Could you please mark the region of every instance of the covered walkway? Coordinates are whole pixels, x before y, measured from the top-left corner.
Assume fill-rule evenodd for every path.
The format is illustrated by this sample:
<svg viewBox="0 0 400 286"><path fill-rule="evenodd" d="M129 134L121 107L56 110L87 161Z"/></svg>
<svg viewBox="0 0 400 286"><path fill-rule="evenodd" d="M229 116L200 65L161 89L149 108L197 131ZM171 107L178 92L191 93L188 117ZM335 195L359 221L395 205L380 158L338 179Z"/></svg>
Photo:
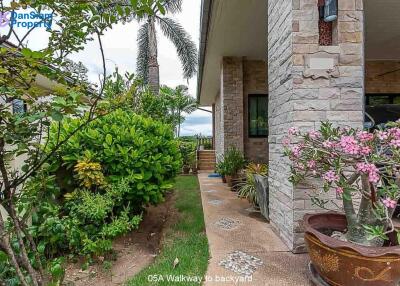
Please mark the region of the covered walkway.
<svg viewBox="0 0 400 286"><path fill-rule="evenodd" d="M289 250L273 231L268 222L252 209L247 201L239 199L219 178L209 178L207 173L199 173L199 178L207 235L210 248L210 260L205 285L232 285L293 286L310 285L306 276L307 268L307 254L298 255L292 254ZM252 278L244 278L248 275Z"/></svg>

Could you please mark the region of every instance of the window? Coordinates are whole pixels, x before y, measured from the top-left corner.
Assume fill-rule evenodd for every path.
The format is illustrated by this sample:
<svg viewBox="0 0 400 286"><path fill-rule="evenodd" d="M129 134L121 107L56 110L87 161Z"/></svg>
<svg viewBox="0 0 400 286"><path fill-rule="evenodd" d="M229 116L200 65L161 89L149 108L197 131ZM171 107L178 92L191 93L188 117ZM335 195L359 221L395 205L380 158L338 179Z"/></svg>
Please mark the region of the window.
<svg viewBox="0 0 400 286"><path fill-rule="evenodd" d="M249 95L248 102L249 126L249 137L268 137L268 95Z"/></svg>
<svg viewBox="0 0 400 286"><path fill-rule="evenodd" d="M400 104L400 94L367 94L366 97L366 105L371 106L375 106L385 104Z"/></svg>

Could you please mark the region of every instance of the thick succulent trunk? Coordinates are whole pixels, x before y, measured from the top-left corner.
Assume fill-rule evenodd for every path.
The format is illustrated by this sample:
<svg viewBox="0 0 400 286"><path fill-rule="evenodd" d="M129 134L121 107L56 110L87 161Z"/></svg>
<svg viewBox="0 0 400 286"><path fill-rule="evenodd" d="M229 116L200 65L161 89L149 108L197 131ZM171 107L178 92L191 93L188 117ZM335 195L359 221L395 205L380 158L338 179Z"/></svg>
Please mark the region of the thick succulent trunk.
<svg viewBox="0 0 400 286"><path fill-rule="evenodd" d="M148 72L149 72L148 77L148 82L150 90L155 94L159 94L159 85L160 87L159 78L159 67L157 57L157 42L155 26L155 18L150 16L149 21L149 27L148 31L149 35L149 64L148 62L149 67Z"/></svg>
<svg viewBox="0 0 400 286"><path fill-rule="evenodd" d="M369 235L363 225L373 226L382 225L383 222L377 219L373 211L373 202L375 199L375 190L372 189L370 184L366 175L362 175L361 178L362 187L365 193L361 200L358 213L356 216L354 209L352 200L343 200L345 208L351 208L351 211L346 211L346 215L348 223L348 229L346 235L347 240L354 243L366 246L382 246L384 241L379 238L369 239Z"/></svg>

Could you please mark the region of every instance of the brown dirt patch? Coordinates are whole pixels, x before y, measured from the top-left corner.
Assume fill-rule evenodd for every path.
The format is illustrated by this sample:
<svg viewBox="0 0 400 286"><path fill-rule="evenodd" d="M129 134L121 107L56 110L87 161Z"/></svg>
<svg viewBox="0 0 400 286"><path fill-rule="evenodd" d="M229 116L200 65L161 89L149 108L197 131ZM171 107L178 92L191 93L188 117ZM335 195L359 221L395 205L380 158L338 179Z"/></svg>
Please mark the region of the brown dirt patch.
<svg viewBox="0 0 400 286"><path fill-rule="evenodd" d="M122 285L125 281L133 276L152 263L160 250L160 242L164 235L164 231L175 221L176 212L174 208L174 194L170 193L166 197L165 202L155 207L153 206L147 208L144 218L139 227L139 229L117 239L113 243L114 252L113 256L116 257L111 261L112 265L111 268L105 266L108 263L98 263L89 267L87 270L81 270L82 263L71 263L67 265L65 280L63 285L78 286L87 286L91 285L102 286Z"/></svg>

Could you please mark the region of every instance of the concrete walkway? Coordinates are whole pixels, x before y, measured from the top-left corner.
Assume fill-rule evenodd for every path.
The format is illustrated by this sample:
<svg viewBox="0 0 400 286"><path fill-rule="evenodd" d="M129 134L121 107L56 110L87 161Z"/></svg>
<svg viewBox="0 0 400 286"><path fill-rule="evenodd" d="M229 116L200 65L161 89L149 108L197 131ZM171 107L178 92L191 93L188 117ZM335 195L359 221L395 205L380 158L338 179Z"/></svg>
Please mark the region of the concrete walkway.
<svg viewBox="0 0 400 286"><path fill-rule="evenodd" d="M293 255L275 234L266 220L257 213L251 211L249 202L240 199L218 178L208 178L208 173L201 173L198 175L200 186L207 233L211 255L204 285L249 285L272 286L306 286L311 285L306 276L307 260L307 255Z"/></svg>

